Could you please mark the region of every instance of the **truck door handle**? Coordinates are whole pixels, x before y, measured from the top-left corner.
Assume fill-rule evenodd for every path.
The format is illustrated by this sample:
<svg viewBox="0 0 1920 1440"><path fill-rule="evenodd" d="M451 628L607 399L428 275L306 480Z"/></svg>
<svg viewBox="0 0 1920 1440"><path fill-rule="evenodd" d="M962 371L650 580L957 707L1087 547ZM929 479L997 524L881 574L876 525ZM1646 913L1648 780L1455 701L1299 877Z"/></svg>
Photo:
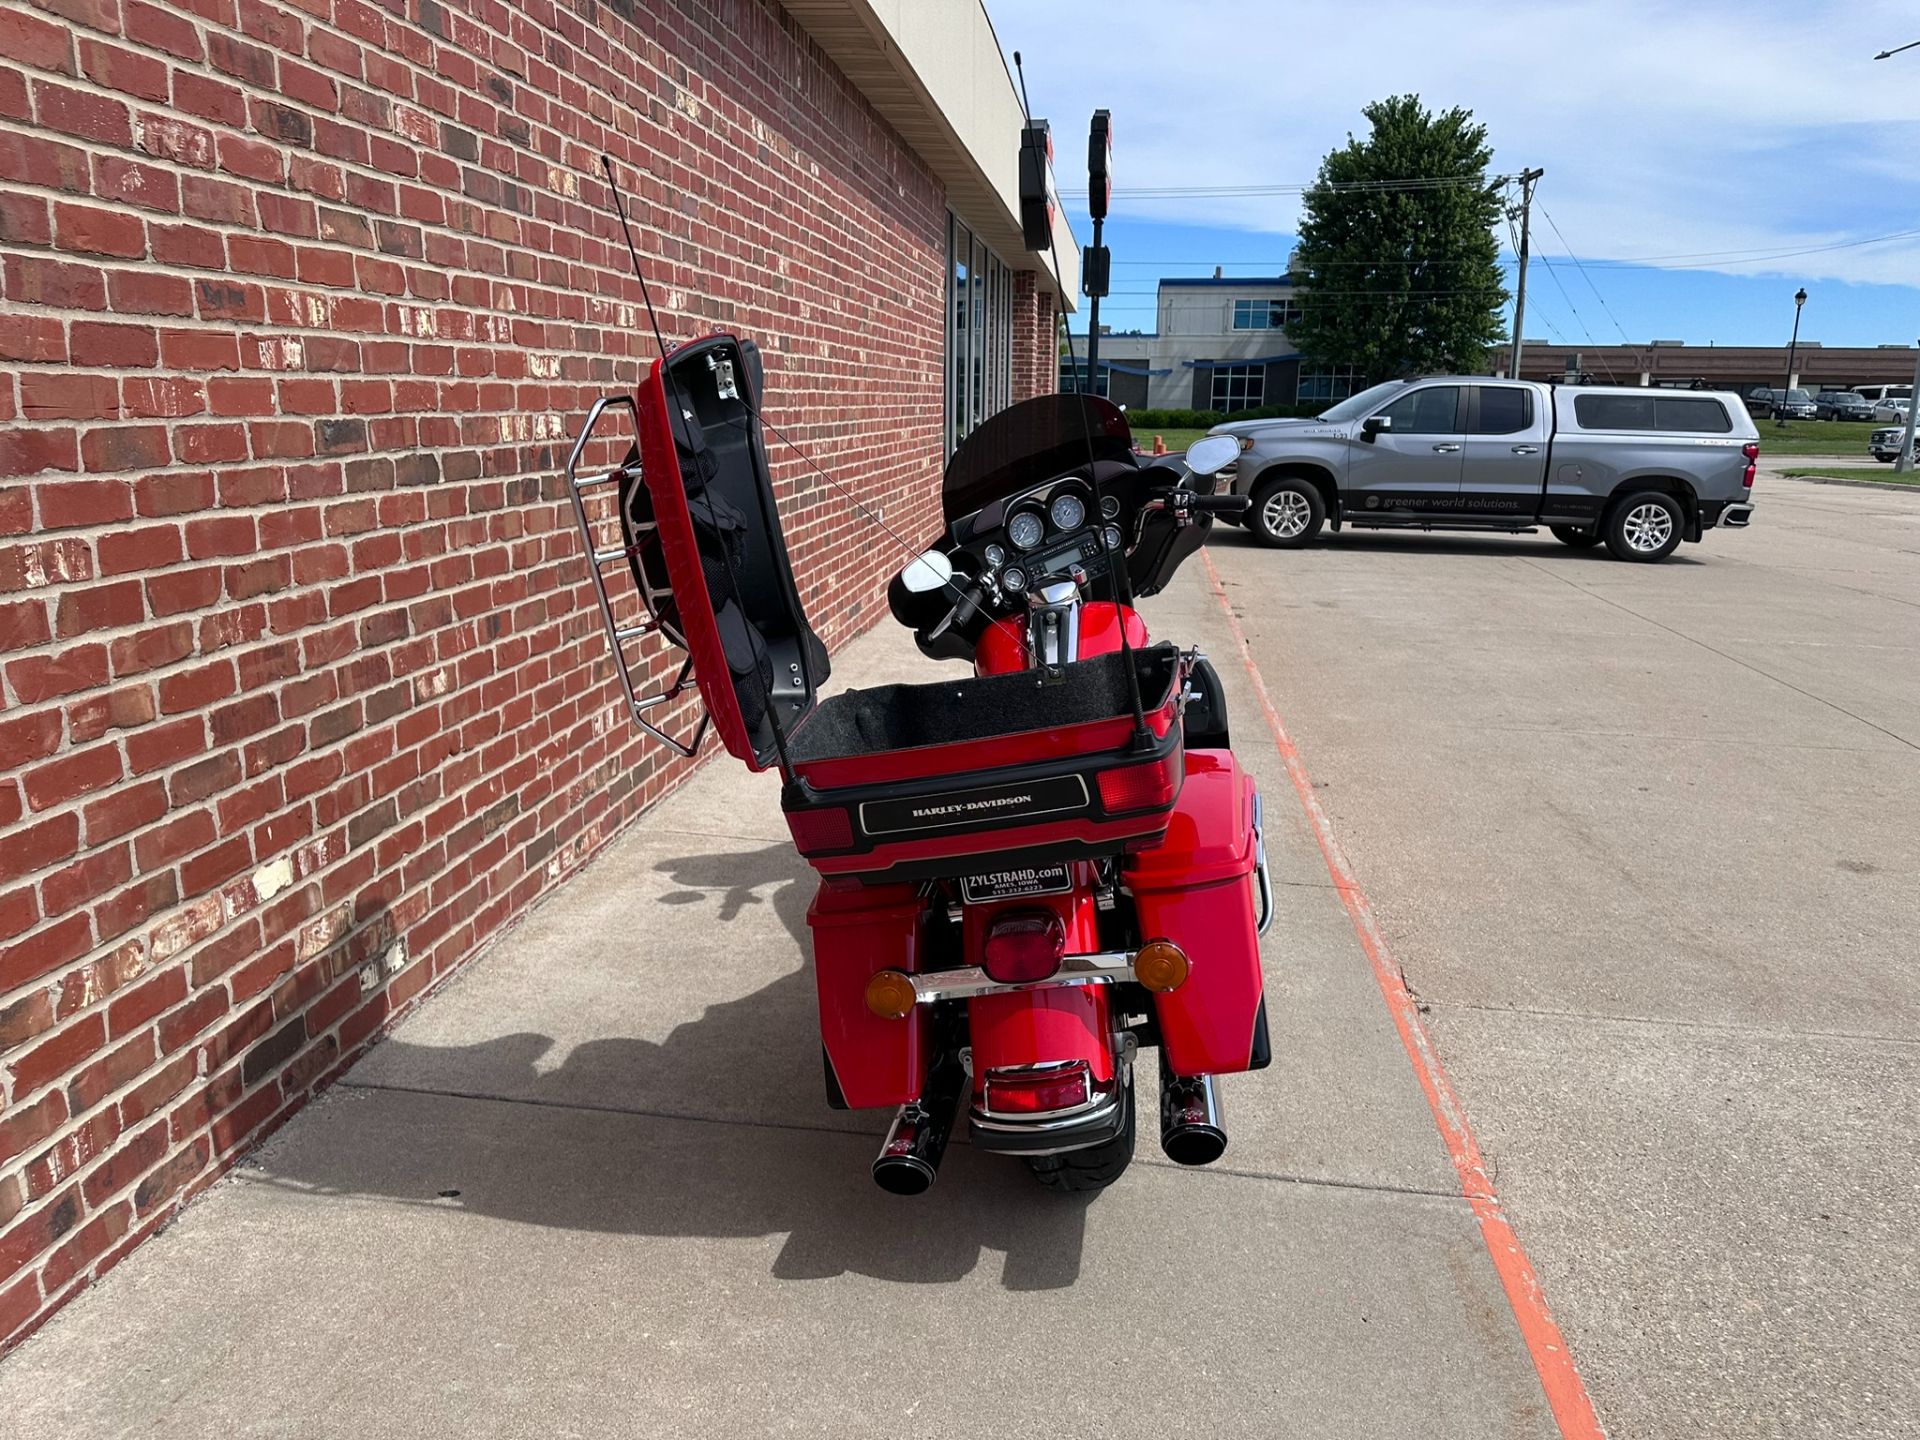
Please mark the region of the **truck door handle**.
<svg viewBox="0 0 1920 1440"><path fill-rule="evenodd" d="M1449 453L1461 451L1462 447L1460 443L1442 442L1431 445L1432 451L1439 453Z"/></svg>
<svg viewBox="0 0 1920 1440"><path fill-rule="evenodd" d="M1539 446L1531 444L1516 444L1511 447L1512 453L1519 455L1529 455L1539 453Z"/></svg>

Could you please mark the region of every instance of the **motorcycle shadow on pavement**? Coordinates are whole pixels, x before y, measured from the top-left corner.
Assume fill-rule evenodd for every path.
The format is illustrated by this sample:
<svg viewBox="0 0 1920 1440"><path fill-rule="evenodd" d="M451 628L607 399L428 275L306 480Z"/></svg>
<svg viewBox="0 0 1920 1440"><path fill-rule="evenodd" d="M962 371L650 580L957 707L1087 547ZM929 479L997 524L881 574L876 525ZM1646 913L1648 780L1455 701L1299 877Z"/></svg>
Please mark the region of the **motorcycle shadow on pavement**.
<svg viewBox="0 0 1920 1440"><path fill-rule="evenodd" d="M974 1273L987 1251L1003 1252L1002 1285L1016 1291L1069 1287L1079 1278L1088 1200L1044 1193L1016 1159L974 1153L964 1141L964 1119L933 1191L915 1199L892 1196L874 1186L868 1168L891 1116L884 1111L834 1112L825 1104L806 912L816 877L785 843L749 853L697 855L656 865L679 889L660 898L692 912L674 923L729 929L757 905L770 905L791 940L796 967L759 991L712 1005L656 1042L623 1036L585 1040L552 1064L558 1041L528 1030L461 1046L421 1046L393 1037L378 1046L379 1069L364 1081L350 1075L335 1100L355 1106L347 1145L296 1131L261 1153L251 1170L256 1180L309 1194L368 1195L498 1220L594 1233L708 1241L786 1236L770 1268L777 1280L804 1281L853 1273L908 1283L954 1283ZM732 943L763 946L774 939L761 923Z"/></svg>

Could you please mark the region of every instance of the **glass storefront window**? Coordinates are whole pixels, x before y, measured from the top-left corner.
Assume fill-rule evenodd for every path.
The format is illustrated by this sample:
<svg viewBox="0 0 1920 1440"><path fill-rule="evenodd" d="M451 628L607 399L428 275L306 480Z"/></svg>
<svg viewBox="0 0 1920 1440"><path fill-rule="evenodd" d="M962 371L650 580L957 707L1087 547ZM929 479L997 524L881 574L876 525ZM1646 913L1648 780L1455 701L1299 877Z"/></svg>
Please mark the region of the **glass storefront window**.
<svg viewBox="0 0 1920 1440"><path fill-rule="evenodd" d="M946 372L947 402L947 447L950 452L974 426L1010 403L1012 370L1011 354L1013 279L1011 270L958 219L948 214L949 297Z"/></svg>

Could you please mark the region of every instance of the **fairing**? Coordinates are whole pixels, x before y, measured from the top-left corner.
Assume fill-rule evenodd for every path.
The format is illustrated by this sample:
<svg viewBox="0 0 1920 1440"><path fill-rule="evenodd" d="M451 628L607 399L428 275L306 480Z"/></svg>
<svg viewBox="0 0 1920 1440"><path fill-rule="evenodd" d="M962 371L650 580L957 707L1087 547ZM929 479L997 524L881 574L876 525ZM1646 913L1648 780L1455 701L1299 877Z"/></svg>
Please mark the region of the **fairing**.
<svg viewBox="0 0 1920 1440"><path fill-rule="evenodd" d="M941 500L948 525L990 504L1074 469L1084 470L1090 458L1136 467L1131 434L1123 412L1102 398L1076 394L1042 395L1011 406L980 424L968 435L946 465Z"/></svg>

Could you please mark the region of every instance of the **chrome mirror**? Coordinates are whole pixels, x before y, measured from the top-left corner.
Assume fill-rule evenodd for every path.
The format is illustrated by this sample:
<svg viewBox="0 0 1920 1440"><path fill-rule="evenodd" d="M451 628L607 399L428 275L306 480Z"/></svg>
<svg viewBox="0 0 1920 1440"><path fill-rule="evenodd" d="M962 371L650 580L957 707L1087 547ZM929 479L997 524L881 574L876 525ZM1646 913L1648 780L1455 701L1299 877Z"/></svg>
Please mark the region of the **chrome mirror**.
<svg viewBox="0 0 1920 1440"><path fill-rule="evenodd" d="M909 593L930 593L946 586L953 580L954 570L951 561L943 552L929 550L907 564L901 572L901 581Z"/></svg>
<svg viewBox="0 0 1920 1440"><path fill-rule="evenodd" d="M1197 475L1213 475L1235 461L1240 453L1239 440L1233 435L1207 435L1194 442L1185 452L1185 464Z"/></svg>

